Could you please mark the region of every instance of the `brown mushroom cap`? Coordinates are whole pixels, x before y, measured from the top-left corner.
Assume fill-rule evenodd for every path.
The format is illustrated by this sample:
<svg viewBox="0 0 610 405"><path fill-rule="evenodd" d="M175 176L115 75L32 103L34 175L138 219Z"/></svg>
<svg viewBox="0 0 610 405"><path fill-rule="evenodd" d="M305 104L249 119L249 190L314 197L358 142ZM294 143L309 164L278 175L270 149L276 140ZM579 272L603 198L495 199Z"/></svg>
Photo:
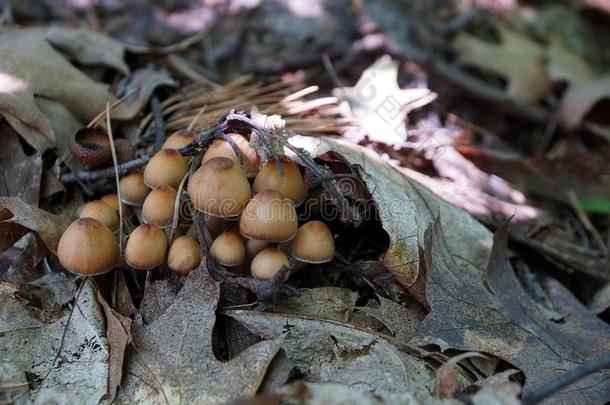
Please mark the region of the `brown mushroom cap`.
<svg viewBox="0 0 610 405"><path fill-rule="evenodd" d="M119 210L119 203L118 196L115 194L107 194L100 198L101 202L102 201L111 207L114 211L118 212Z"/></svg>
<svg viewBox="0 0 610 405"><path fill-rule="evenodd" d="M144 182L144 180L142 172L136 171L121 177L119 185L121 193L121 199L124 204L135 206L141 206L146 197L150 191Z"/></svg>
<svg viewBox="0 0 610 405"><path fill-rule="evenodd" d="M227 266L236 266L240 264L245 260L246 254L244 243L239 235L230 231L226 231L221 234L215 239L210 248L211 255L221 264Z"/></svg>
<svg viewBox="0 0 610 405"><path fill-rule="evenodd" d="M186 129L182 129L177 131L173 133L166 139L161 148L162 149L177 149L190 143L196 139L196 136L194 132Z"/></svg>
<svg viewBox="0 0 610 405"><path fill-rule="evenodd" d="M305 199L307 195L306 187L302 176L299 169L299 165L295 162L287 159L282 159L281 162L284 172L284 176L282 176L278 167L274 161L270 161L264 165L256 177L253 184L253 192L258 193L264 190L275 190L281 193L284 197L289 198L294 202L296 206L302 203Z"/></svg>
<svg viewBox="0 0 610 405"><path fill-rule="evenodd" d="M247 239L245 242L247 258L250 261L260 252L269 246L269 242L262 240L251 239Z"/></svg>
<svg viewBox="0 0 610 405"><path fill-rule="evenodd" d="M156 225L152 224L142 224L135 229L130 235L125 250L125 260L131 267L141 270L150 270L164 263L166 254L168 242L164 231Z"/></svg>
<svg viewBox="0 0 610 405"><path fill-rule="evenodd" d="M268 247L255 256L251 264L251 273L255 278L263 280L271 280L283 266L289 266L289 262L287 257L280 249L273 247Z"/></svg>
<svg viewBox="0 0 610 405"><path fill-rule="evenodd" d="M113 232L118 229L119 223L119 219L116 211L110 206L101 200L94 200L85 204L81 210L78 218L93 218L107 226Z"/></svg>
<svg viewBox="0 0 610 405"><path fill-rule="evenodd" d="M175 239L169 250L168 257L168 267L172 270L181 273L187 273L199 265L200 259L200 250L199 243L194 238L184 235L186 236L181 236Z"/></svg>
<svg viewBox="0 0 610 405"><path fill-rule="evenodd" d="M163 228L171 225L173 219L174 209L177 194L175 189L168 185L163 185L154 188L148 195L144 201L142 208L142 217L145 222L155 224Z"/></svg>
<svg viewBox="0 0 610 405"><path fill-rule="evenodd" d="M72 273L87 275L97 275L110 271L117 263L119 256L119 251L117 239L109 229L103 224L92 218L80 218L73 222L64 232L60 239L58 247L58 257L62 266Z"/></svg>
<svg viewBox="0 0 610 405"><path fill-rule="evenodd" d="M252 178L257 174L259 163L259 157L255 149L251 147L247 139L241 135L236 133L227 134L235 143L240 152L242 162L240 166L248 178ZM225 157L231 159L237 164L239 164L239 160L235 152L230 143L222 139L218 139L211 144L206 151L202 159L203 163L215 157Z"/></svg>
<svg viewBox="0 0 610 405"><path fill-rule="evenodd" d="M242 213L239 224L240 233L247 238L267 241L272 242L284 242L293 238L298 228L298 222L295 208L292 200L283 197L279 192L272 190L264 190L253 197L247 204Z"/></svg>
<svg viewBox="0 0 610 405"><path fill-rule="evenodd" d="M210 159L206 162L191 176L187 187L187 191L196 209L208 214L225 218L234 217L240 215L245 203L251 196L251 190L250 185L246 177L239 167L230 159L222 157L218 157Z"/></svg>
<svg viewBox="0 0 610 405"><path fill-rule="evenodd" d="M175 188L178 187L182 179L188 173L188 167L185 158L178 152L174 149L163 149L156 153L147 164L144 171L144 181L147 186L151 188L162 185L169 185Z"/></svg>
<svg viewBox="0 0 610 405"><path fill-rule="evenodd" d="M330 230L326 224L320 221L314 220L303 224L298 230L295 236L290 242L289 246L291 255L300 261L308 263L323 263L331 261L334 255L335 249L334 239Z"/></svg>

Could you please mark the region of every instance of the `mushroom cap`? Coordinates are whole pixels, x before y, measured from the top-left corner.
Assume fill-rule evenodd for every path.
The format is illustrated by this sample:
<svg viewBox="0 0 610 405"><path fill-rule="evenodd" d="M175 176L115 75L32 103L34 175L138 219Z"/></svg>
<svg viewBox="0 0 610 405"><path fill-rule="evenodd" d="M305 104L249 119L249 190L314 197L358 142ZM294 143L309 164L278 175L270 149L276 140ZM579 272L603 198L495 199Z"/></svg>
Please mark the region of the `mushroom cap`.
<svg viewBox="0 0 610 405"><path fill-rule="evenodd" d="M248 178L253 178L257 173L260 160L256 150L250 146L249 141L241 135L236 133L231 133L226 136L231 138L235 143L240 152L242 162L240 166ZM237 164L239 164L239 160L235 152L230 143L223 139L218 139L211 144L206 151L202 159L203 163L215 157L225 157L231 159Z"/></svg>
<svg viewBox="0 0 610 405"><path fill-rule="evenodd" d="M142 224L135 229L130 235L125 250L125 260L131 267L141 270L149 270L163 264L166 254L168 242L165 233L159 226L152 224Z"/></svg>
<svg viewBox="0 0 610 405"><path fill-rule="evenodd" d="M251 239L247 239L245 242L247 258L251 261L257 254L269 246L269 242L262 240Z"/></svg>
<svg viewBox="0 0 610 405"><path fill-rule="evenodd" d="M236 266L240 264L245 260L246 254L246 250L243 241L239 235L230 231L226 231L219 235L212 244L210 250L211 255L221 264L227 266Z"/></svg>
<svg viewBox="0 0 610 405"><path fill-rule="evenodd" d="M298 228L298 223L297 216L293 201L287 198L283 198L279 192L272 190L264 190L254 196L247 204L242 213L239 224L240 233L247 238L267 241L272 242L284 242L293 238Z"/></svg>
<svg viewBox="0 0 610 405"><path fill-rule="evenodd" d="M144 181L147 186L151 188L162 185L169 185L175 188L178 187L182 179L188 173L188 167L185 158L178 152L174 149L163 149L156 153L147 164L144 171Z"/></svg>
<svg viewBox="0 0 610 405"><path fill-rule="evenodd" d="M108 194L103 196L99 199L111 207L115 212L119 212L119 200L117 195L115 194Z"/></svg>
<svg viewBox="0 0 610 405"><path fill-rule="evenodd" d="M63 267L67 270L73 273L85 275L96 275L108 272L115 266L119 258L119 251L117 239L110 230L102 223L92 218L80 218L75 221L65 230L60 239L58 246L58 257Z"/></svg>
<svg viewBox="0 0 610 405"><path fill-rule="evenodd" d="M141 206L146 197L150 191L144 182L144 178L142 172L136 171L121 177L119 185L121 193L121 202L127 205Z"/></svg>
<svg viewBox="0 0 610 405"><path fill-rule="evenodd" d="M201 257L199 243L192 237L184 235L184 236L177 237L171 245L168 255L168 267L172 270L181 273L187 273L199 265Z"/></svg>
<svg viewBox="0 0 610 405"><path fill-rule="evenodd" d="M307 190L302 176L299 169L299 165L295 162L287 159L281 159L282 167L284 171L284 176L281 175L278 165L272 160L265 164L256 177L253 184L253 192L258 193L264 190L275 190L281 193L284 197L289 198L294 202L296 206L300 205L305 199L307 195Z"/></svg>
<svg viewBox="0 0 610 405"><path fill-rule="evenodd" d="M289 266L289 262L287 256L279 249L275 247L268 247L257 254L254 258L251 264L251 274L256 278L262 280L272 280L278 271L284 266Z"/></svg>
<svg viewBox="0 0 610 405"><path fill-rule="evenodd" d="M323 263L331 261L334 255L335 249L335 245L333 236L330 230L326 224L320 221L314 220L306 223L299 227L295 236L290 242L289 246L290 252L294 258L300 261L308 263Z"/></svg>
<svg viewBox="0 0 610 405"><path fill-rule="evenodd" d="M117 230L119 225L119 219L116 211L110 206L101 200L92 200L84 205L79 214L79 218L93 218L107 226L112 231Z"/></svg>
<svg viewBox="0 0 610 405"><path fill-rule="evenodd" d="M190 143L196 139L196 134L192 131L186 129L182 129L173 133L166 139L161 148L162 149L178 149L181 147Z"/></svg>
<svg viewBox="0 0 610 405"><path fill-rule="evenodd" d="M168 227L172 223L177 193L173 187L168 185L162 185L154 188L148 195L144 201L142 208L142 217L145 222L155 224L162 228Z"/></svg>
<svg viewBox="0 0 610 405"><path fill-rule="evenodd" d="M207 214L227 218L238 216L241 213L245 203L251 196L251 190L250 185L246 177L239 167L230 159L222 157L216 157L207 161L194 173L189 180L187 191L192 201L195 208Z"/></svg>

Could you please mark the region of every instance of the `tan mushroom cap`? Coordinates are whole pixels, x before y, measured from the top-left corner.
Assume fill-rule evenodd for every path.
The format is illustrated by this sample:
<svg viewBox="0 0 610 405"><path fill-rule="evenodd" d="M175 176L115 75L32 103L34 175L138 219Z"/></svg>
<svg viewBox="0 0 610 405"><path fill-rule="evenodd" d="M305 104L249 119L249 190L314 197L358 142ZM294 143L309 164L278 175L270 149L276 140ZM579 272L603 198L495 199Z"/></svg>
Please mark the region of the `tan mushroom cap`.
<svg viewBox="0 0 610 405"><path fill-rule="evenodd" d="M168 242L165 233L159 226L152 224L142 224L135 229L130 235L125 250L125 260L131 267L141 270L150 270L164 263L166 254Z"/></svg>
<svg viewBox="0 0 610 405"><path fill-rule="evenodd" d="M161 148L162 149L178 149L190 143L196 139L196 134L192 131L186 129L182 129L173 133L166 139Z"/></svg>
<svg viewBox="0 0 610 405"><path fill-rule="evenodd" d="M110 230L103 224L92 218L80 218L75 221L65 230L60 239L58 246L58 257L63 267L70 272L83 275L96 275L105 273L111 270L116 264L119 258L119 251L117 239Z"/></svg>
<svg viewBox="0 0 610 405"><path fill-rule="evenodd" d="M272 190L264 190L253 197L247 204L242 213L239 224L240 233L247 238L267 241L272 242L284 242L293 238L298 228L298 223L296 211L292 200L283 197L279 192Z"/></svg>
<svg viewBox="0 0 610 405"><path fill-rule="evenodd" d="M174 149L163 149L156 153L147 164L144 170L144 181L147 186L151 188L162 185L169 185L177 189L181 181L188 171L188 167L185 158L178 152Z"/></svg>
<svg viewBox="0 0 610 405"><path fill-rule="evenodd" d="M326 224L320 221L314 220L306 223L299 227L295 236L290 242L289 247L291 255L300 261L308 263L323 263L331 261L335 252L335 245L333 236L330 230Z"/></svg>
<svg viewBox="0 0 610 405"><path fill-rule="evenodd" d="M225 218L235 217L241 214L243 208L246 202L251 196L251 190L250 185L246 177L242 171L232 160L222 157L215 157L206 162L190 177L187 190L195 208L207 214Z"/></svg>
<svg viewBox="0 0 610 405"><path fill-rule="evenodd" d="M210 250L211 255L221 264L227 266L236 266L244 262L246 255L246 249L240 235L230 231L226 231L219 235L212 244Z"/></svg>
<svg viewBox="0 0 610 405"><path fill-rule="evenodd" d="M173 271L181 273L187 273L199 265L201 259L199 242L193 238L187 235L176 238L171 245L168 255L168 267Z"/></svg>
<svg viewBox="0 0 610 405"><path fill-rule="evenodd" d="M121 200L125 205L141 206L146 197L150 191L144 182L143 172L137 171L121 177L119 185L121 193Z"/></svg>
<svg viewBox="0 0 610 405"><path fill-rule="evenodd" d="M117 195L115 194L107 194L100 198L101 202L102 201L111 207L114 211L118 212L119 210L119 200Z"/></svg>
<svg viewBox="0 0 610 405"><path fill-rule="evenodd" d="M253 184L253 192L258 193L264 190L275 190L281 193L284 197L289 198L294 202L296 206L300 205L305 199L307 195L307 190L302 176L299 169L299 165L295 162L287 159L282 159L281 162L284 172L284 176L281 175L278 165L272 160L265 164L256 177Z"/></svg>
<svg viewBox="0 0 610 405"><path fill-rule="evenodd" d="M240 134L230 133L228 135L235 143L240 152L242 162L240 166L248 178L252 178L257 174L259 163L259 157L255 149L251 147L247 139ZM239 164L239 160L235 152L230 143L222 139L218 139L209 146L202 159L204 163L215 157L225 157L231 159L237 164Z"/></svg>
<svg viewBox="0 0 610 405"><path fill-rule="evenodd" d="M142 216L145 222L155 224L163 228L170 226L172 223L177 193L175 189L168 185L163 185L154 188L148 195L144 201L142 208Z"/></svg>
<svg viewBox="0 0 610 405"><path fill-rule="evenodd" d="M92 200L84 205L80 212L79 218L93 218L107 226L113 232L117 230L119 225L119 219L116 211L110 206L101 200Z"/></svg>
<svg viewBox="0 0 610 405"><path fill-rule="evenodd" d="M255 256L251 264L251 273L256 279L271 281L274 277L283 266L289 266L289 262L287 257L280 249L273 247L269 247L264 249Z"/></svg>
<svg viewBox="0 0 610 405"><path fill-rule="evenodd" d="M269 246L269 242L262 240L251 239L247 239L245 242L246 250L246 254L249 261L253 260L256 255Z"/></svg>

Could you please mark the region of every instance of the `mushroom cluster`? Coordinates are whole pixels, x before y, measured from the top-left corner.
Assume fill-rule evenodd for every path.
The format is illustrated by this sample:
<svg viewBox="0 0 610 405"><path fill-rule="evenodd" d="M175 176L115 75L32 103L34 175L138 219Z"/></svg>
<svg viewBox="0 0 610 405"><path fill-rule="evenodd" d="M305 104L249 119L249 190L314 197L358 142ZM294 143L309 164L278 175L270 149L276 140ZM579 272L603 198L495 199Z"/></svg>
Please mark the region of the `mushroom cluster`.
<svg viewBox="0 0 610 405"><path fill-rule="evenodd" d="M307 187L302 174L303 168L296 162L284 157L261 164L259 156L246 137L236 133L230 133L223 139L218 139L209 146L202 157L200 166L192 173L185 188L194 208L203 213L206 225L214 239L209 251L210 255L220 264L235 272L250 272L256 279L271 280L283 268L297 267L305 263L319 264L332 260L335 249L334 237L328 226L322 221L313 220L298 224L297 209L307 198ZM59 243L58 255L61 263L68 271L88 275L101 274L113 268L119 260L119 243L116 236L119 229L119 208L135 217L139 224L129 233L124 252L125 263L136 270L149 270L167 263L169 270L185 274L198 265L200 258L200 246L187 230L188 224L180 228L174 241L169 239L180 190L189 170L189 161L176 150L195 140L195 134L187 130L181 130L168 137L161 149L150 160L142 171L132 171L121 178L119 183L121 202L116 195L107 195L83 205L78 218L64 233Z"/></svg>

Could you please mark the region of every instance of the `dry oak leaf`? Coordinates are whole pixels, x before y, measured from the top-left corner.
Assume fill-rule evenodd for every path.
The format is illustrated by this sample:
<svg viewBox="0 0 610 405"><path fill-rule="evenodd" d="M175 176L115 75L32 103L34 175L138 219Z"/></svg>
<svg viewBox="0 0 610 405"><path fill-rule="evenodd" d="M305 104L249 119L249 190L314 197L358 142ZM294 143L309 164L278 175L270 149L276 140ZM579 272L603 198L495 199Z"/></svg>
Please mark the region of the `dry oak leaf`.
<svg viewBox="0 0 610 405"><path fill-rule="evenodd" d="M114 99L106 84L96 82L69 62L62 52L69 55L72 59L84 65L100 65L113 68L123 73L127 73L128 69L123 60L124 49L121 44L101 34L81 29L61 28L0 28L0 113L25 139L28 143L41 152L56 145L59 137L67 137L72 134L56 134L50 120L45 114L39 103L41 99L61 105L82 122L88 121L103 110L106 104Z"/></svg>
<svg viewBox="0 0 610 405"><path fill-rule="evenodd" d="M420 274L420 258L419 246L424 246L424 233L438 215L446 231L445 235L449 251L454 255L467 260L482 271L487 263L492 244L492 234L468 213L441 199L427 188L411 178L409 171L393 166L373 151L345 141L321 137L317 138L295 136L289 139L293 145L305 149L313 156L319 156L328 152L334 152L355 168L368 188L377 207L383 227L390 237L390 244L382 259L384 265L404 287L412 286L417 280Z"/></svg>
<svg viewBox="0 0 610 405"><path fill-rule="evenodd" d="M11 246L24 235L30 231L35 233L51 252L56 253L57 246L63 232L70 223L69 219L63 216L55 215L33 206L27 204L19 198L15 197L0 197L0 253L4 251Z"/></svg>
<svg viewBox="0 0 610 405"><path fill-rule="evenodd" d="M579 125L585 116L597 102L603 99L610 98L610 74L599 75L594 72L581 57L565 47L558 41L554 41L549 48L548 53L549 65L548 69L551 78L556 81L563 81L568 83L568 87L561 99L558 111L558 116L561 124L568 128L573 128Z"/></svg>
<svg viewBox="0 0 610 405"><path fill-rule="evenodd" d="M132 322L132 334L133 344L129 346L126 354L122 384L116 398L117 404L152 403L190 403L213 404L230 402L239 398L254 396L262 382L268 366L282 345L283 337L258 343L227 362L217 360L212 350L212 336L216 317L215 313L219 296L219 284L212 279L203 260L199 267L188 274L184 285L171 305L151 323L145 325L141 320Z"/></svg>
<svg viewBox="0 0 610 405"><path fill-rule="evenodd" d="M547 93L548 87L545 60L546 55L544 48L529 38L500 25L498 32L501 42L498 44L485 41L465 32L460 32L452 42L452 46L457 55L458 64L472 66L498 74L507 80L506 92L515 98L534 103Z"/></svg>
<svg viewBox="0 0 610 405"><path fill-rule="evenodd" d="M467 261L449 252L443 233L444 227L438 221L426 232L425 257L427 279L426 292L431 309L416 336L411 343L420 345L437 344L443 351L449 348L466 351L486 352L503 359L521 370L525 376L524 395L528 394L567 371L575 368L610 349L610 327L574 299L566 298L571 294L554 284L553 288L564 290L558 294L568 304L558 309L566 314L562 324L550 320L523 288L517 279L506 255L508 234L505 226L500 228L496 234L487 270L482 272ZM558 392L553 398L553 403L562 404L585 403L600 403L610 398L609 371L599 371L588 376ZM570 307L576 308L573 313L568 313ZM555 305L558 299L551 299Z"/></svg>

